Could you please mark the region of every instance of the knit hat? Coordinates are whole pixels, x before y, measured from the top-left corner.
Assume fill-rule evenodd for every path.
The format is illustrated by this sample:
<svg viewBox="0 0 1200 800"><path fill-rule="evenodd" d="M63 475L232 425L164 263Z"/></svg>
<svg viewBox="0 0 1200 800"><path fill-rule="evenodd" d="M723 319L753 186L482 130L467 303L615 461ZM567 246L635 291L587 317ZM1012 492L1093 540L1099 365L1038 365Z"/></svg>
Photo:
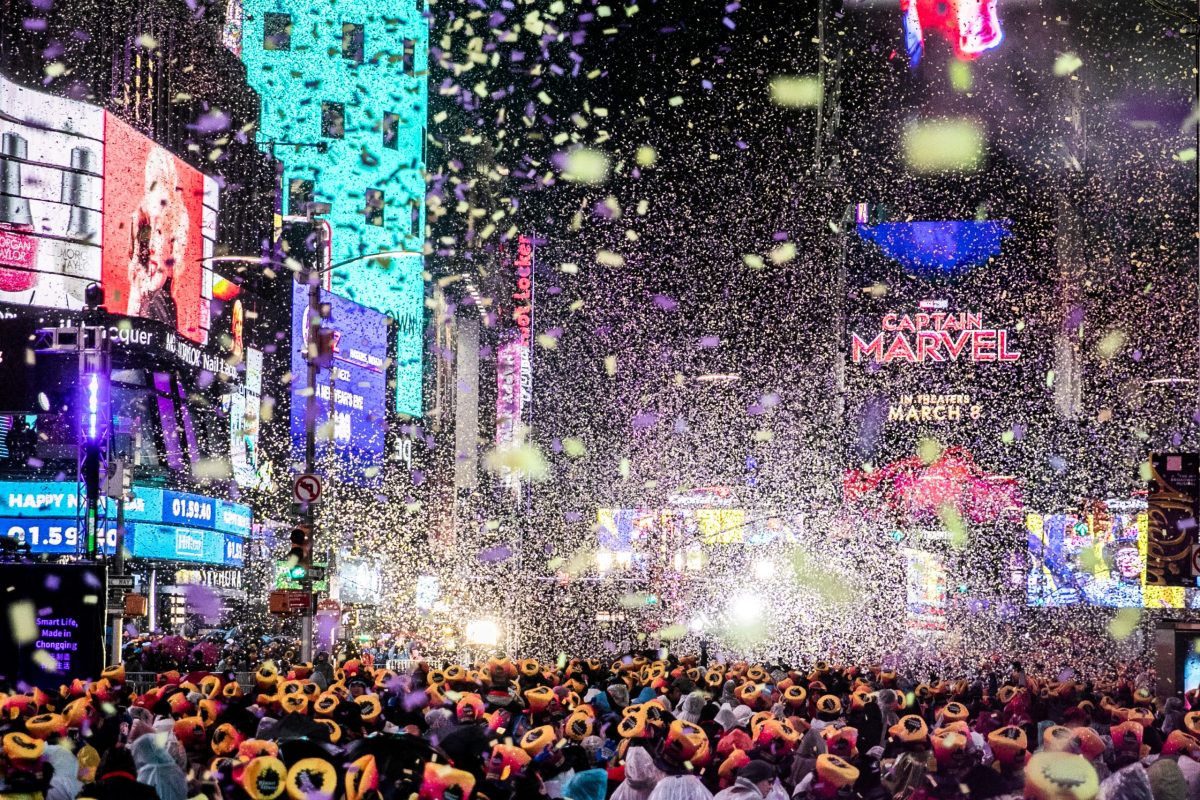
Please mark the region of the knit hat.
<svg viewBox="0 0 1200 800"><path fill-rule="evenodd" d="M1092 800L1099 792L1099 781L1095 768L1082 756L1069 753L1043 751L1032 756L1025 768L1025 797L1029 800Z"/></svg>
<svg viewBox="0 0 1200 800"><path fill-rule="evenodd" d="M765 781L770 780L774 778L774 770L770 763L760 760L747 760L747 762L737 770L737 777L745 779L756 784Z"/></svg>
<svg viewBox="0 0 1200 800"><path fill-rule="evenodd" d="M1154 800L1186 800L1189 796L1189 788L1188 783L1178 763L1171 759L1158 759L1146 769L1150 782Z"/></svg>

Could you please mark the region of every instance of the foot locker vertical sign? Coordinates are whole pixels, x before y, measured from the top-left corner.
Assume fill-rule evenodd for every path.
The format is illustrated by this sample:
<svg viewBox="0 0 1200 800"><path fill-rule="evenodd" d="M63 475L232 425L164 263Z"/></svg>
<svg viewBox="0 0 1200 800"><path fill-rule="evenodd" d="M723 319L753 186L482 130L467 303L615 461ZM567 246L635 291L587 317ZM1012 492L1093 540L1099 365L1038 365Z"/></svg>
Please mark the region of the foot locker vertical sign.
<svg viewBox="0 0 1200 800"><path fill-rule="evenodd" d="M1150 458L1151 474L1148 483L1148 515L1146 584L1161 586L1195 586L1192 554L1198 543L1197 512L1200 505L1200 455L1193 453L1155 453Z"/></svg>

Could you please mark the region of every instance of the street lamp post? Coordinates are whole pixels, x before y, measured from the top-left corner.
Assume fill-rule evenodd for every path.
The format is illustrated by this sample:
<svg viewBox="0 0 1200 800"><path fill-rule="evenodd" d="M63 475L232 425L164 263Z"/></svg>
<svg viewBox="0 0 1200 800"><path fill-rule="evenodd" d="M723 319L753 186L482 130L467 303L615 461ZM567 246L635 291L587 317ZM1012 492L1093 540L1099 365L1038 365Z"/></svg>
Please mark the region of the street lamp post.
<svg viewBox="0 0 1200 800"><path fill-rule="evenodd" d="M308 330L308 340L305 355L307 367L305 422L305 447L304 470L306 474L314 473L316 466L317 381L322 358L321 345L321 279L325 273L360 261L400 256L423 256L424 252L404 249L397 249L360 255L323 267L308 267L296 270L295 279L305 281L308 288L308 306L306 323ZM312 601L312 574L307 570L300 583L309 601L302 616L301 647L301 659L306 662L312 661L314 609ZM213 256L203 260L213 262L251 263L287 266L276 261L258 256ZM302 523L308 527L311 543L316 541L316 517L314 505L309 501L301 506ZM274 142L270 145L292 145L296 143ZM311 217L304 217L304 221L311 222ZM333 395L331 391L330 400L332 406Z"/></svg>

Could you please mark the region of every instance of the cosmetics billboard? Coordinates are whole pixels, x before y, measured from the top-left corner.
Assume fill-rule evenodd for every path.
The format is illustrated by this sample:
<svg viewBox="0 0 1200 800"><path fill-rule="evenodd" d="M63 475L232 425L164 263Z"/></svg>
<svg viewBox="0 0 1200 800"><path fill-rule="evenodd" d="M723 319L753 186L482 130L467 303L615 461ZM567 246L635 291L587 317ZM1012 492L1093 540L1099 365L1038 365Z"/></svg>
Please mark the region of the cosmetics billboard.
<svg viewBox="0 0 1200 800"><path fill-rule="evenodd" d="M106 305L111 312L153 319L175 328L181 336L199 344L207 342L213 278L210 261L216 229L217 193L216 183L108 113L105 122L104 232L102 278Z"/></svg>
<svg viewBox="0 0 1200 800"><path fill-rule="evenodd" d="M216 231L218 187L212 180L101 108L27 89L0 76L0 303L75 310L83 308L84 290L89 283L103 283L106 307L113 313L155 319L175 329L180 336L201 345L207 341L213 278L210 263Z"/></svg>
<svg viewBox="0 0 1200 800"><path fill-rule="evenodd" d="M83 103L26 89L0 77L0 302L32 306L80 309L86 285L101 280L101 211L104 147L104 110Z"/></svg>

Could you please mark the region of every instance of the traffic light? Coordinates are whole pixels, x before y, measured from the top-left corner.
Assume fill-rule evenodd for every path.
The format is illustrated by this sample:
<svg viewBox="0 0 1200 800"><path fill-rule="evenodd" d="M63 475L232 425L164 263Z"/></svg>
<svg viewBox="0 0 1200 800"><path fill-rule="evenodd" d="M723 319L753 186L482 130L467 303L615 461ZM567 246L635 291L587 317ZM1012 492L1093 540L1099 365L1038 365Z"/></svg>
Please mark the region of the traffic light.
<svg viewBox="0 0 1200 800"><path fill-rule="evenodd" d="M307 577L309 569L312 565L312 537L311 528L306 525L299 525L292 529L290 537L291 546L286 560L288 577L292 580L303 580Z"/></svg>

